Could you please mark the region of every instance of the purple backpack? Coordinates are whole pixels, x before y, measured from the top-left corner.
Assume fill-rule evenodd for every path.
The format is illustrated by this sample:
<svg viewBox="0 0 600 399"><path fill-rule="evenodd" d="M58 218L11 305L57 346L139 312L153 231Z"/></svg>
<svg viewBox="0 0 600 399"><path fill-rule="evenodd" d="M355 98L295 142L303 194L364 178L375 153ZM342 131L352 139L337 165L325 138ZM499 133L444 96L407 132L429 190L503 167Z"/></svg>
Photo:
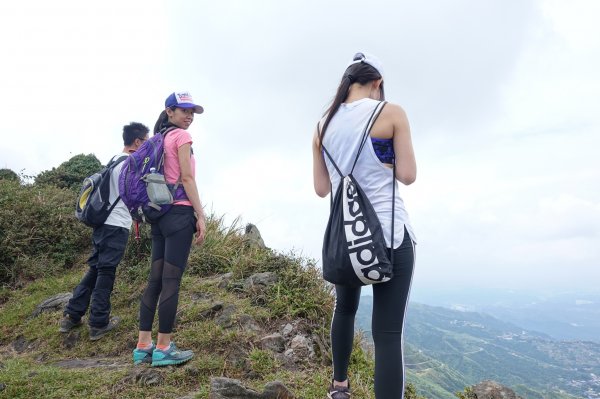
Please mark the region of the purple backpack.
<svg viewBox="0 0 600 399"><path fill-rule="evenodd" d="M172 203L163 203L159 205L151 201L148 194L146 177L151 174L164 175L164 140L166 135L176 128L171 127L163 129L147 140L133 153L124 161L119 178L119 193L122 200L135 220L144 220L154 222L171 208ZM176 185L166 184L174 200L188 199L183 186L179 181Z"/></svg>

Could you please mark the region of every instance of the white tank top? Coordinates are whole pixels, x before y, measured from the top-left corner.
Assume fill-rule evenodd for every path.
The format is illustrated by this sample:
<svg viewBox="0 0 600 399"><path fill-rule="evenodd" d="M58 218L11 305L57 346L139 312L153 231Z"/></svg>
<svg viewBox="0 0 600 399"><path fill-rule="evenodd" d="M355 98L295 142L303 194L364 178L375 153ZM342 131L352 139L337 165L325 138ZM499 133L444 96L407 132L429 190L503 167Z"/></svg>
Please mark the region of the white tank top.
<svg viewBox="0 0 600 399"><path fill-rule="evenodd" d="M324 137L323 144L344 176L350 173L361 142L362 134L374 110L380 102L369 98L365 98L347 104L343 103L331 120ZM367 196L380 220L387 247L391 247L392 195L392 169L381 163L374 150L370 139L368 138L354 168L353 175ZM393 249L399 247L404 239L404 226L412 239L416 244L416 238L411 226L403 201L399 194L398 180L394 179L395 188L394 235L394 242ZM332 185L332 195L336 192L341 179L335 168L327 156L324 156Z"/></svg>

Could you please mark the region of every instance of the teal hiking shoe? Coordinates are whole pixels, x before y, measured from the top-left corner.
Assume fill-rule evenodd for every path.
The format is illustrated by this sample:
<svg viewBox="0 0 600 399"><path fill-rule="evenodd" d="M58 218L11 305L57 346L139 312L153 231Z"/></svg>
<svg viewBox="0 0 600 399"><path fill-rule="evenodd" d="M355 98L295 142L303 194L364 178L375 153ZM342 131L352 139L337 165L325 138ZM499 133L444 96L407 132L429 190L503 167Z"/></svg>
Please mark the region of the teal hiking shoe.
<svg viewBox="0 0 600 399"><path fill-rule="evenodd" d="M193 352L188 350L183 351L176 348L175 344L171 341L169 348L165 350L155 349L152 354L152 366L155 367L160 366L175 365L183 363L189 361L193 356Z"/></svg>
<svg viewBox="0 0 600 399"><path fill-rule="evenodd" d="M155 348L154 342L152 342L152 346L150 348L146 349L141 349L137 348L133 350L133 359L134 365L137 365L143 363L151 364L152 363L152 359L153 351L154 351L156 347Z"/></svg>

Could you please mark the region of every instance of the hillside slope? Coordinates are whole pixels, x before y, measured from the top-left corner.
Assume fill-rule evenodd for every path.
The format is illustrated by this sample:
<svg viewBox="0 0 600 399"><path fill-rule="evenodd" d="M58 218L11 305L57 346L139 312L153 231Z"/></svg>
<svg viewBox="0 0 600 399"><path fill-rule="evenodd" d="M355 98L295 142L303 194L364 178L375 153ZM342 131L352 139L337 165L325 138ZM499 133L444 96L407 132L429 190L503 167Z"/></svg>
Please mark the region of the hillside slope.
<svg viewBox="0 0 600 399"><path fill-rule="evenodd" d="M425 395L450 398L462 387L484 380L492 379L512 388L526 398L565 398L572 397L595 398L600 397L600 381L596 376L600 375L600 345L592 342L572 341L556 341L545 335L524 330L512 324L503 322L488 315L471 312L463 312L411 302L407 316L406 329L406 359L408 374ZM359 328L369 331L372 297L364 296L361 301L357 323Z"/></svg>

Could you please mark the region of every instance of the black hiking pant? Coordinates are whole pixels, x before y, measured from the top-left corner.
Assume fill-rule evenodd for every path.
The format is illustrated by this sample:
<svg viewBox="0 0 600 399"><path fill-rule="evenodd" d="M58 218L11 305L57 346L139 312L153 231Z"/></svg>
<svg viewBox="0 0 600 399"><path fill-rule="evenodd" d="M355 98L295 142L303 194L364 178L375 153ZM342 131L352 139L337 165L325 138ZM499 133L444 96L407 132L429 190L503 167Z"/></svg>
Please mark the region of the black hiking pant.
<svg viewBox="0 0 600 399"><path fill-rule="evenodd" d="M74 289L73 296L69 301L64 311L64 315L68 315L75 321L79 321L90 307L90 312L88 324L92 327L99 328L106 326L109 321L111 309L111 303L110 299L114 284L116 269L123 257L129 236L129 229L110 225L103 225L94 229L92 236L93 251L88 260L89 269L79 284Z"/></svg>
<svg viewBox="0 0 600 399"><path fill-rule="evenodd" d="M393 270L394 276L390 281L372 285L373 293L372 332L375 350L375 398L380 399L402 399L404 390L403 327L413 273L415 256L414 244L405 228L403 241L400 247L394 250ZM336 300L331 330L334 377L335 381L344 382L348 377L348 367L353 344L355 315L359 304L361 287L353 287L336 285Z"/></svg>

